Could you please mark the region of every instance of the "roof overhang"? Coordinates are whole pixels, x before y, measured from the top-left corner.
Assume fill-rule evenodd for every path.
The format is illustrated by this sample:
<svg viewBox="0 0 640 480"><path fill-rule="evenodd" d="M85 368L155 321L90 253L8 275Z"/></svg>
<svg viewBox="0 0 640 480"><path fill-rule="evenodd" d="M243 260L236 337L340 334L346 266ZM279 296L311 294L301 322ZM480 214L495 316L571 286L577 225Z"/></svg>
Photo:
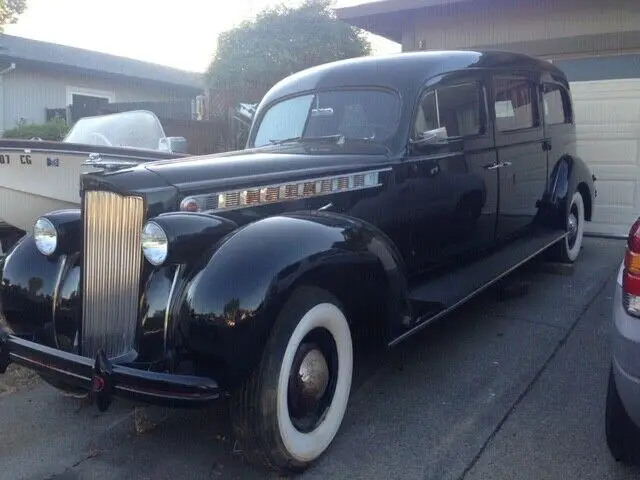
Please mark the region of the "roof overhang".
<svg viewBox="0 0 640 480"><path fill-rule="evenodd" d="M197 72L191 72L153 63L141 61L131 58L98 52L71 46L0 33L0 56L3 60L10 59L22 65L29 64L64 70L82 72L113 78L132 79L152 84L158 84L169 85L176 88L194 90L201 90L204 85L203 75Z"/></svg>
<svg viewBox="0 0 640 480"><path fill-rule="evenodd" d="M337 8L336 13L337 17L349 24L396 42L401 43L404 23L408 17L407 13L411 11L463 2L468 0L379 0L367 2L352 6Z"/></svg>
<svg viewBox="0 0 640 480"><path fill-rule="evenodd" d="M46 62L38 60L26 59L12 55L0 49L0 70L7 67L11 63L15 63L18 69L24 67L32 69L45 69L57 72L66 72L96 77L97 75L100 79L124 82L129 81L136 81L144 85L155 85L194 95L201 94L205 88L204 82L200 85L196 82L192 85L167 81L162 79L152 79L152 78L101 71L89 68L85 68L53 62Z"/></svg>

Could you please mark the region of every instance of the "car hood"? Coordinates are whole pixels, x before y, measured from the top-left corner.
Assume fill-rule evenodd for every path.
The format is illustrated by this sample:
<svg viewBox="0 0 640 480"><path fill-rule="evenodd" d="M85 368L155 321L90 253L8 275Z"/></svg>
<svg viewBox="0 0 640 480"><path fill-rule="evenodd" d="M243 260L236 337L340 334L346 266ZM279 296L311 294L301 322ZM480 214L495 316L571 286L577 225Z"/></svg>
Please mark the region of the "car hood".
<svg viewBox="0 0 640 480"><path fill-rule="evenodd" d="M370 152L357 154L336 152L337 148L330 146L322 146L312 147L296 145L228 152L212 155L148 163L142 167L160 176L170 185L176 187L181 194L240 188L255 185L276 183L302 178L319 177L357 170L374 168L378 164L388 162L388 156L377 147Z"/></svg>

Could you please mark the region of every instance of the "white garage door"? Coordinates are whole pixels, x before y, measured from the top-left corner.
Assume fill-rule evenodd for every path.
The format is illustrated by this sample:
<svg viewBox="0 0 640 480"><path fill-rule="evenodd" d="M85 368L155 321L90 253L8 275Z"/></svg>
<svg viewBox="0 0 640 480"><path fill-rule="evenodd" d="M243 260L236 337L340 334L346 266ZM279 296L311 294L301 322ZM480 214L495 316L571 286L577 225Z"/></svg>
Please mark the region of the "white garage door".
<svg viewBox="0 0 640 480"><path fill-rule="evenodd" d="M590 233L626 237L631 225L640 215L640 58L636 55L612 56L554 63L566 72L570 80L574 109L579 155L588 162L597 178L597 195L593 220L586 230ZM610 78L617 76L628 78Z"/></svg>
<svg viewBox="0 0 640 480"><path fill-rule="evenodd" d="M640 216L640 79L619 79L581 82L572 82L571 87L573 97L578 146L578 154L588 162L597 178L597 186L598 194L594 217L589 229L593 233L626 236L632 223Z"/></svg>

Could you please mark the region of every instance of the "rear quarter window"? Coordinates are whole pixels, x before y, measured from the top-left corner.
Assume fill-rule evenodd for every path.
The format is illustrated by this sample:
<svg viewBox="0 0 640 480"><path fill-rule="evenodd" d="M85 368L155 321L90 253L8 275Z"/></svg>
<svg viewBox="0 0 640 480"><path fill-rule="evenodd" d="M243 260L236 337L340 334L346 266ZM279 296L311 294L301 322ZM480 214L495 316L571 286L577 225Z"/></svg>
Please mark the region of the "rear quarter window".
<svg viewBox="0 0 640 480"><path fill-rule="evenodd" d="M567 124L572 123L572 114L569 93L564 87L558 84L548 83L543 83L543 104L545 123L549 125L558 124Z"/></svg>

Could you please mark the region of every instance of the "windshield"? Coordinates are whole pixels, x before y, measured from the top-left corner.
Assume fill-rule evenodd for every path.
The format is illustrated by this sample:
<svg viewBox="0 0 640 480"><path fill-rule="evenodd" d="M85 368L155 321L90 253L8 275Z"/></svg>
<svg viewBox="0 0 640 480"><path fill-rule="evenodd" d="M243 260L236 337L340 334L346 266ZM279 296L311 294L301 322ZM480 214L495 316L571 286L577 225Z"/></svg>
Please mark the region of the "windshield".
<svg viewBox="0 0 640 480"><path fill-rule="evenodd" d="M373 89L344 90L324 91L313 94L302 95L282 101L270 107L263 117L254 140L254 146L258 147L290 139L298 139L340 136L347 140L369 140L377 142L384 142L395 134L400 105L398 97L391 92Z"/></svg>
<svg viewBox="0 0 640 480"><path fill-rule="evenodd" d="M82 118L78 120L62 142L104 146L124 147L155 150L159 150L159 140L166 136L158 119L153 113L146 111L132 111L108 115Z"/></svg>

